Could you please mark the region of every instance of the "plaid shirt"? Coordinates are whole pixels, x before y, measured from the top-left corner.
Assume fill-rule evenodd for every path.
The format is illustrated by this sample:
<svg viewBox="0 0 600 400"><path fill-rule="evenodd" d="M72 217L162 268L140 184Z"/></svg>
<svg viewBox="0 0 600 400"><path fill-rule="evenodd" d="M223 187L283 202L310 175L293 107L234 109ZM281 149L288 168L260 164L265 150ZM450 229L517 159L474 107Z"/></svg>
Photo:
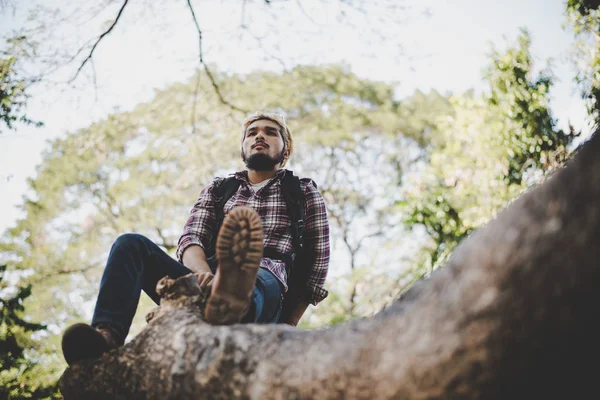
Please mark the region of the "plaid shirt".
<svg viewBox="0 0 600 400"><path fill-rule="evenodd" d="M239 189L224 205L224 215L236 206L248 206L256 210L263 224L263 245L291 257L293 249L290 230L291 222L287 214L285 201L281 191L281 180L286 170L282 169L263 187L255 193L250 184L247 171L238 172L233 175L241 182ZM327 273L330 255L329 238L329 227L324 200L311 179L305 178L300 180L306 198L305 207L305 225L304 236L305 248L312 253L307 258L311 264L304 296L305 300L315 305L327 297L328 291L323 288ZM215 200L213 189L223 178L217 178L212 184L202 190L191 212L178 243L177 258L181 263L183 253L188 246L199 245L206 251L216 233L216 223ZM287 292L287 277L285 261L263 258L260 266L267 269L277 277Z"/></svg>

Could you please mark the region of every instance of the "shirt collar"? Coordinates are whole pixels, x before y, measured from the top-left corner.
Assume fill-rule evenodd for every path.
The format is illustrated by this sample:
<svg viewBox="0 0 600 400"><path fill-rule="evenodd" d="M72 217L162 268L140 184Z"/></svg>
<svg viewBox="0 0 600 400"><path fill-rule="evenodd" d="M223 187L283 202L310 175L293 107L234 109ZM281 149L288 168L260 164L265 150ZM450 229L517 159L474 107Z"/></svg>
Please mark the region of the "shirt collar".
<svg viewBox="0 0 600 400"><path fill-rule="evenodd" d="M246 183L248 185L252 185L249 181L248 175L248 171L246 170L242 170L244 171L238 171L233 174L235 178L241 181ZM287 170L285 169L281 169L276 172L274 176L274 177L270 179L276 182L280 182Z"/></svg>

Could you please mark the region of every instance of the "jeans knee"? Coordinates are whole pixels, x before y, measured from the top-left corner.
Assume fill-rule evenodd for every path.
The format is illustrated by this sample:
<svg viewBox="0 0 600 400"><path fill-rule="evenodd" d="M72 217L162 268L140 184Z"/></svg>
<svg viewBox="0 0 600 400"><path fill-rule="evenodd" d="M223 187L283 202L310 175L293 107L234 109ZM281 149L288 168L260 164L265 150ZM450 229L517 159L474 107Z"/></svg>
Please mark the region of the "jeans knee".
<svg viewBox="0 0 600 400"><path fill-rule="evenodd" d="M137 248L141 245L145 244L145 242L149 240L145 236L135 233L126 233L121 235L117 238L113 244L113 248L130 249Z"/></svg>
<svg viewBox="0 0 600 400"><path fill-rule="evenodd" d="M257 277L255 285L255 289L259 290L265 298L270 301L280 299L283 289L278 279L271 272L264 268L260 268L259 273Z"/></svg>

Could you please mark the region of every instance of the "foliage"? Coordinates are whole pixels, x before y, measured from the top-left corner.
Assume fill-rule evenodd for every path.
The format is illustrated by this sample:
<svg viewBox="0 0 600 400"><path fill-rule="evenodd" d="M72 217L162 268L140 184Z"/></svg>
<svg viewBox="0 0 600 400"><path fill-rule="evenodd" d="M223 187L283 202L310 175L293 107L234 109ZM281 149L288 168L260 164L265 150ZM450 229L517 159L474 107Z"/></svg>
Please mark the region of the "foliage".
<svg viewBox="0 0 600 400"><path fill-rule="evenodd" d="M7 44L8 50L0 50L0 123L4 124L9 130L14 129L15 122L19 122L40 126L43 124L32 120L23 112L29 97L28 88L31 83L29 80L21 76L17 67L19 58L26 57L31 47L27 42L26 37L18 37L7 40Z"/></svg>
<svg viewBox="0 0 600 400"><path fill-rule="evenodd" d="M589 15L595 11L600 6L600 2L592 0L567 0L567 10L570 11L579 13L581 16L585 16Z"/></svg>
<svg viewBox="0 0 600 400"><path fill-rule="evenodd" d="M31 294L31 285L18 288L14 294L10 294L10 290L4 282L4 277L6 270L6 266L0 266L0 399L47 399L60 398L55 384L44 386L32 386L26 377L33 370L35 363L28 358L26 354L27 350L34 347L37 343L32 339L31 334L45 330L46 326L26 321L22 316L24 312L24 302Z"/></svg>
<svg viewBox="0 0 600 400"><path fill-rule="evenodd" d="M576 80L579 85L582 97L587 102L588 108L588 112L595 124L598 125L600 118L600 16L599 3L595 1L569 0L567 3L568 26L573 30L577 39L573 53L573 59L577 72Z"/></svg>
<svg viewBox="0 0 600 400"><path fill-rule="evenodd" d="M503 52L493 51L491 65L485 73L490 86L489 92L480 96L470 93L452 98L454 115L438 121L438 130L442 133L434 139L430 163L423 168L406 188L406 198L399 203L406 214L406 225L423 229L427 238L424 248L427 257L424 264L418 267L418 275L427 274L445 260L453 248L475 228L483 224L527 187L539 180L540 175L546 174L564 163L568 156L568 147L576 135L556 128L548 106L552 76L544 70L534 78L529 35L522 31L516 45Z"/></svg>
<svg viewBox="0 0 600 400"><path fill-rule="evenodd" d="M530 53L531 41L527 31L522 31L516 47L508 49L505 53L493 51L493 65L487 70L487 79L490 84L491 94L487 100L492 110L497 111L507 129L499 133L502 137L501 145L505 147L509 161L508 168L505 178L508 184L521 184L524 174L536 170L550 171L564 163L567 156L567 147L575 137L575 132L565 132L555 127L555 122L548 108L550 90L552 83L552 77L549 71L543 71L533 78L533 61Z"/></svg>

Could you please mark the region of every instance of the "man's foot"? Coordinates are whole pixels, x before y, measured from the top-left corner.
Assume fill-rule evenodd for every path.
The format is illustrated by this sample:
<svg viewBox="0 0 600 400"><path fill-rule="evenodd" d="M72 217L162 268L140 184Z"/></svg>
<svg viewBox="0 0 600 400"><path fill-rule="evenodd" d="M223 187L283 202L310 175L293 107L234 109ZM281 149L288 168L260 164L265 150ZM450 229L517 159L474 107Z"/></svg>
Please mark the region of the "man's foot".
<svg viewBox="0 0 600 400"><path fill-rule="evenodd" d="M224 220L217 241L216 249L218 261L218 268L212 284L211 294L206 305L204 317L207 322L217 325L227 325L239 322L248 310L251 296L262 257L263 237L261 220L257 213L249 207L236 207L230 211Z"/></svg>
<svg viewBox="0 0 600 400"><path fill-rule="evenodd" d="M104 353L115 348L120 347L123 343L116 330L109 325L100 324L98 327L93 327L87 324L81 323L77 323L66 329L63 335L62 342L62 346L63 354L67 364L71 365L83 359L92 359L100 357Z"/></svg>

